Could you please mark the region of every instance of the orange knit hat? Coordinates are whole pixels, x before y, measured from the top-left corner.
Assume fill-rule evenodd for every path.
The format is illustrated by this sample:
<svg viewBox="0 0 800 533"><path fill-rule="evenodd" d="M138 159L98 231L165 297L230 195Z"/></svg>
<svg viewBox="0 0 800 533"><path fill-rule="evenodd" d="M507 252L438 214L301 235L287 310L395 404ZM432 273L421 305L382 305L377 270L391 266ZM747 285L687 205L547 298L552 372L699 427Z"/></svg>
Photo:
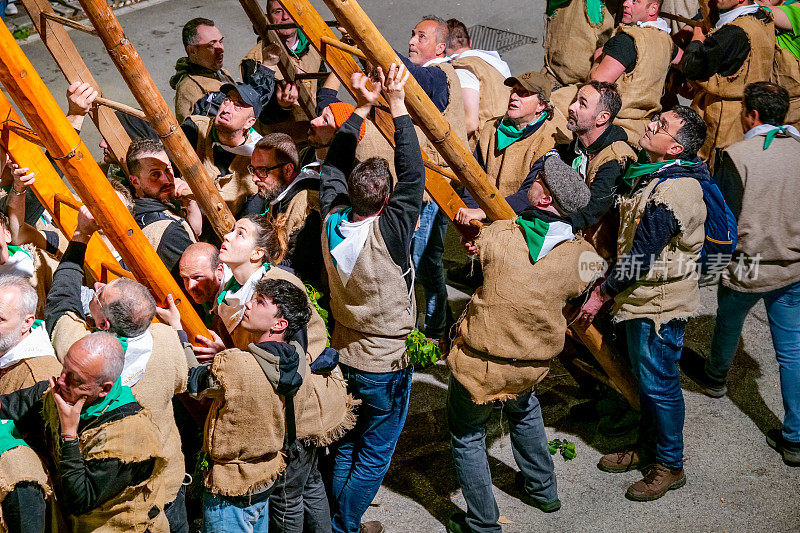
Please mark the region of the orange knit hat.
<svg viewBox="0 0 800 533"><path fill-rule="evenodd" d="M355 110L354 106L348 103L342 102L335 102L328 105L332 113L337 130L348 120ZM365 135L366 125L366 121L364 121L361 126L358 140L361 141Z"/></svg>

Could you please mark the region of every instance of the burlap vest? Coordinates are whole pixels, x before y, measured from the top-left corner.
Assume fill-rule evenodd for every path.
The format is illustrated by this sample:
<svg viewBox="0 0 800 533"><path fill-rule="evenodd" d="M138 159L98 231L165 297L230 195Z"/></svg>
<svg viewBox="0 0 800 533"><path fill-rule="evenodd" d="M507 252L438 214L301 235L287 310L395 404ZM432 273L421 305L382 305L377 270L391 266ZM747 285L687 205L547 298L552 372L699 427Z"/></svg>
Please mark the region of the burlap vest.
<svg viewBox="0 0 800 533"><path fill-rule="evenodd" d="M461 90L460 81L453 67L450 63L445 62L432 65L441 69L446 75L447 79L449 100L447 106L441 114L450 123L450 128L449 135L458 137L466 144L468 144L462 94ZM415 126L421 149L426 153L433 162L439 165L447 167L447 163L439 153L434 142L430 141L419 126Z"/></svg>
<svg viewBox="0 0 800 533"><path fill-rule="evenodd" d="M0 394L8 394L17 390L35 385L38 381L45 381L54 376L60 376L62 365L55 357L47 356L40 356L22 360L5 370L0 379Z"/></svg>
<svg viewBox="0 0 800 533"><path fill-rule="evenodd" d="M165 208L163 212L166 218L158 220L147 225L141 229L147 239L156 251L161 243L164 233L169 225L174 221L179 223L186 232L190 240L194 243L196 240L194 233L191 227L188 223L185 218L176 215Z"/></svg>
<svg viewBox="0 0 800 533"><path fill-rule="evenodd" d="M613 207L593 226L583 231L583 236L595 249L600 256L607 260L615 259L616 253L617 238L619 227L619 214L617 208ZM625 168L630 161L636 161L636 154L629 144L623 141L616 141L597 153L589 155L590 159L587 165L585 181L590 188L600 167L609 162L616 161Z"/></svg>
<svg viewBox="0 0 800 533"><path fill-rule="evenodd" d="M788 113L784 120L785 124L794 125L796 128L800 123L800 61L789 51L781 47L776 44L772 74L772 81L786 89L790 97L790 104Z"/></svg>
<svg viewBox="0 0 800 533"><path fill-rule="evenodd" d="M586 14L586 0L572 0L569 4L556 10L547 21L544 43L544 67L542 72L550 75L557 84L564 85L583 83L588 80L594 54L610 37L614 29L614 16L604 4L603 11L603 20L597 27L591 24Z"/></svg>
<svg viewBox="0 0 800 533"><path fill-rule="evenodd" d="M726 286L739 292L766 292L786 286L800 280L800 220L796 215L799 188L797 172L800 162L798 156L800 144L790 137L776 137L767 150L763 150L764 136L759 135L728 147L725 152L735 166L740 179L742 192L741 209L738 219L738 240L736 250L739 260L730 262L721 282Z"/></svg>
<svg viewBox="0 0 800 533"><path fill-rule="evenodd" d="M499 190L500 194L504 197L517 192L522 183L532 167L535 161L556 145L556 129L551 120L544 120L535 133L508 146L502 152L497 149L497 123L503 118L498 116L483 128L478 147L486 166L486 173L490 180Z"/></svg>
<svg viewBox="0 0 800 533"><path fill-rule="evenodd" d="M628 135L629 142L636 145L644 133L651 116L661 111L660 101L663 91L667 73L671 62L673 43L669 33L652 27L619 26L614 34L625 33L633 38L637 54L636 65L630 73L624 73L618 78L617 83L622 102L622 107L614 120L615 124L623 128Z"/></svg>
<svg viewBox="0 0 800 533"><path fill-rule="evenodd" d="M320 212L319 191L310 189L305 189L294 195L289 203L286 210L281 214L286 217L285 226L287 233L290 237L304 226L307 218L313 211Z"/></svg>
<svg viewBox="0 0 800 533"><path fill-rule="evenodd" d="M214 164L212 131L213 125L213 117L198 116L194 115L190 118L198 126L198 137L196 151L209 176L213 177L215 183L228 207L235 216L240 212L247 198L257 193L258 189L248 169L250 158L246 156L236 155L229 166L230 173L224 176L220 175L218 167Z"/></svg>
<svg viewBox="0 0 800 533"><path fill-rule="evenodd" d="M46 303L46 297L52 285L52 280L53 274L57 268L60 260L60 255L66 248L69 241L61 237L59 230L59 256L55 257L44 250L37 248L33 249L33 254L35 269L34 276L28 280L36 291L38 298L36 316L44 316L44 311ZM56 230L51 227L50 229Z"/></svg>
<svg viewBox="0 0 800 533"><path fill-rule="evenodd" d="M73 312L68 312L58 319L51 333L50 337L58 360L63 362L64 358L72 344L78 340L93 332L93 328L88 325L86 321Z"/></svg>
<svg viewBox="0 0 800 533"><path fill-rule="evenodd" d="M680 229L679 235L671 240L654 262L646 277L638 280L630 287L616 296L612 312L618 321L640 318L647 318L653 321L656 328L674 318L689 318L700 308L698 283L695 271L695 263L705 238L704 226L706 211L700 184L693 178L673 178L665 181L656 187L658 180L654 179L632 196L623 196L619 203L620 225L618 241L618 257L623 257L631 248L638 223L648 203L663 204L674 214ZM635 269L636 262L628 266Z"/></svg>
<svg viewBox="0 0 800 533"><path fill-rule="evenodd" d="M269 486L286 467L281 452L283 447L285 431L285 411L283 398L277 394L252 353L234 348L217 353L212 364L211 372L220 384L223 395L213 400L206 420L204 434L204 446L209 455L210 467L205 476L205 485L212 493L227 496L240 496L259 492Z"/></svg>
<svg viewBox="0 0 800 533"><path fill-rule="evenodd" d="M600 262L591 245L579 238L559 244L536 264L531 262L529 251L521 230L513 220L501 220L482 229L477 244L485 282L472 296L465 316L459 327L459 335L447 361L456 379L469 390L474 401L480 403L508 399L529 390L547 374L550 360L562 351L567 324L562 311L567 300L578 297L593 279L592 275L581 278L581 263Z"/></svg>
<svg viewBox="0 0 800 533"><path fill-rule="evenodd" d="M416 323L416 301L407 288L405 276L413 276L413 267L404 273L391 257L379 229L379 216L373 222L365 244L359 255L347 284L343 284L332 260L326 230L328 218L323 223L323 253L331 294L331 307L336 324L333 332L331 345L340 352L340 362L363 371L383 373L403 369L410 364L404 341Z"/></svg>
<svg viewBox="0 0 800 533"><path fill-rule="evenodd" d="M478 119L479 129L469 136L470 147L473 151L480 136L480 128L489 120L495 117L503 115L507 109L511 88L504 84L505 78L496 68L479 57L471 56L456 59L450 63L454 68L467 70L476 76L480 82L480 95Z"/></svg>
<svg viewBox="0 0 800 533"><path fill-rule="evenodd" d="M46 499L50 499L53 493L50 481L44 465L38 455L29 446L18 446L4 452L0 457L0 502L4 501L7 495L13 491L17 484L24 482L34 483L40 487L44 492ZM5 533L9 530L3 516L2 508L0 505L0 533Z"/></svg>
<svg viewBox="0 0 800 533"><path fill-rule="evenodd" d="M760 20L754 16L746 16L737 17L731 24L744 30L750 43L750 53L738 71L731 76L712 75L706 82L696 82L700 88L692 103L692 108L700 113L708 127L706 142L698 154L705 160L710 160L716 149L724 148L743 139L744 132L740 117L742 106L742 97L745 86L750 83L771 80L776 42L773 22Z"/></svg>
<svg viewBox="0 0 800 533"><path fill-rule="evenodd" d="M222 69L223 75L228 78L224 80L197 75L191 75L183 77L176 90L174 103L175 105L175 115L179 124L192 113L195 103L208 93L219 91L222 85L226 83L236 83L227 71Z"/></svg>
<svg viewBox="0 0 800 533"><path fill-rule="evenodd" d="M125 464L134 463L155 459L153 473L146 481L134 486L130 486L89 512L76 516L72 515L67 518L71 531L76 533L95 532L168 532L169 526L163 511L165 500L163 472L165 459L161 451L159 431L145 409L135 414L88 429L79 434L80 453L86 461L110 459L116 459ZM49 434L48 441L53 457L59 457L59 447L60 422L52 396L49 392L44 398L43 414ZM67 514L69 509L61 509Z"/></svg>

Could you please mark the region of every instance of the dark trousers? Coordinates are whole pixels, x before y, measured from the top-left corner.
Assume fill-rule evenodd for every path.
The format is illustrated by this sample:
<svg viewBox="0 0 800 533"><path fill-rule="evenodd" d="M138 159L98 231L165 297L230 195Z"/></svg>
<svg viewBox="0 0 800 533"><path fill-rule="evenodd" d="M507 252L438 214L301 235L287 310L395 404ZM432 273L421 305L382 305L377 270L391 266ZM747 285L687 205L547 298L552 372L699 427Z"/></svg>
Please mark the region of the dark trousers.
<svg viewBox="0 0 800 533"><path fill-rule="evenodd" d="M286 469L274 484L269 503L270 531L282 533L331 533L331 522L329 506L323 481L318 468L318 450L315 446L296 441L288 450L286 461Z"/></svg>
<svg viewBox="0 0 800 533"><path fill-rule="evenodd" d="M189 529L186 505L185 497L186 493L186 486L182 485L174 500L166 504L164 511L168 521L170 529L170 533L189 533Z"/></svg>
<svg viewBox="0 0 800 533"><path fill-rule="evenodd" d="M8 531L24 533L42 533L46 532L47 514L46 504L43 490L38 484L27 482L21 482L8 494L2 502L2 512Z"/></svg>

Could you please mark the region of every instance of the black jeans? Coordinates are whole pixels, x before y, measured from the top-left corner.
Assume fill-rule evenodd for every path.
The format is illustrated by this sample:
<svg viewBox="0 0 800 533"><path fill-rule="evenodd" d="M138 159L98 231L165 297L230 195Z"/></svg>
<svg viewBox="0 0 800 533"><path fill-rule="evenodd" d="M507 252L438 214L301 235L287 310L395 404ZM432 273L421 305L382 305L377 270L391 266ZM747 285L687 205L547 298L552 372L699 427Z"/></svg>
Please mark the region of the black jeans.
<svg viewBox="0 0 800 533"><path fill-rule="evenodd" d="M275 482L269 502L270 530L281 533L331 533L330 511L323 481L317 466L318 460L318 451L315 446L296 441L288 450L286 460L287 465L284 472Z"/></svg>
<svg viewBox="0 0 800 533"><path fill-rule="evenodd" d="M189 528L185 498L186 492L186 485L182 485L174 500L165 505L164 511L168 521L170 529L170 533L189 533Z"/></svg>
<svg viewBox="0 0 800 533"><path fill-rule="evenodd" d="M2 512L8 531L26 533L44 533L46 529L47 517L46 503L43 490L38 484L29 482L20 482L15 487L5 498L2 502Z"/></svg>

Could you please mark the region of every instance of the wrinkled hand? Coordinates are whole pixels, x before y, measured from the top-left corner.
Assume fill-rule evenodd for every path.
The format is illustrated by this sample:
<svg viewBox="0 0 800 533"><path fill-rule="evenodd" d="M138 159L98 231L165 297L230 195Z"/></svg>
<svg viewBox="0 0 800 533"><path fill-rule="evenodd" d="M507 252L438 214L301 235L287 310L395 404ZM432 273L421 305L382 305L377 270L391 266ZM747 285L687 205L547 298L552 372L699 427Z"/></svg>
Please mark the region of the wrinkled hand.
<svg viewBox="0 0 800 533"><path fill-rule="evenodd" d="M58 386L57 386L55 377L51 377L49 381L61 424L61 432L66 434L77 435L80 418L80 414L86 400L85 396L80 398L73 405L66 401L61 394Z"/></svg>
<svg viewBox="0 0 800 533"><path fill-rule="evenodd" d="M382 87L382 83L373 81L362 72L354 72L351 76L351 83L356 96L356 108L365 108L375 106L379 101ZM370 83L372 86L371 90L369 87Z"/></svg>
<svg viewBox="0 0 800 533"><path fill-rule="evenodd" d="M202 364L208 363L212 362L216 354L226 349L226 347L222 340L216 332L212 330L209 330L212 336L212 340L200 335L196 335L196 341L204 345L202 346L195 346L193 347L196 358Z"/></svg>
<svg viewBox="0 0 800 533"><path fill-rule="evenodd" d="M592 290L589 298L586 303L582 306L578 315L577 322L585 328L589 326L606 303L612 299L603 293L599 284Z"/></svg>
<svg viewBox="0 0 800 533"><path fill-rule="evenodd" d="M30 169L26 167L21 167L17 164L12 162L10 165L13 182L13 187L16 192L21 194L30 186L35 182L35 173L30 171Z"/></svg>
<svg viewBox="0 0 800 533"><path fill-rule="evenodd" d="M166 307L157 307L156 312L160 320L174 328L176 330L182 330L180 312L175 303L173 296L169 294L166 301L167 305Z"/></svg>
<svg viewBox="0 0 800 533"><path fill-rule="evenodd" d="M458 224L465 225L469 225L472 220L482 220L486 218L486 214L482 209L478 208L460 208L455 217L454 216L454 221Z"/></svg>
<svg viewBox="0 0 800 533"><path fill-rule="evenodd" d="M94 217L85 205L79 210L78 217L77 227L74 234L73 239L82 242L87 242L95 232L97 232L99 228L96 223Z"/></svg>
<svg viewBox="0 0 800 533"><path fill-rule="evenodd" d="M282 108L291 108L298 102L299 96L299 92L296 84L292 83L287 83L282 85L278 83L276 97L279 104Z"/></svg>
<svg viewBox="0 0 800 533"><path fill-rule="evenodd" d="M82 116L88 113L98 95L98 91L96 90L88 83L74 82L67 88L68 108L68 115Z"/></svg>
<svg viewBox="0 0 800 533"><path fill-rule="evenodd" d="M388 73L385 77L382 70L379 66L378 69L379 74L384 89L384 93L390 105L394 102L404 102L405 96L404 87L410 76L410 73L404 64L400 63L393 63Z"/></svg>

